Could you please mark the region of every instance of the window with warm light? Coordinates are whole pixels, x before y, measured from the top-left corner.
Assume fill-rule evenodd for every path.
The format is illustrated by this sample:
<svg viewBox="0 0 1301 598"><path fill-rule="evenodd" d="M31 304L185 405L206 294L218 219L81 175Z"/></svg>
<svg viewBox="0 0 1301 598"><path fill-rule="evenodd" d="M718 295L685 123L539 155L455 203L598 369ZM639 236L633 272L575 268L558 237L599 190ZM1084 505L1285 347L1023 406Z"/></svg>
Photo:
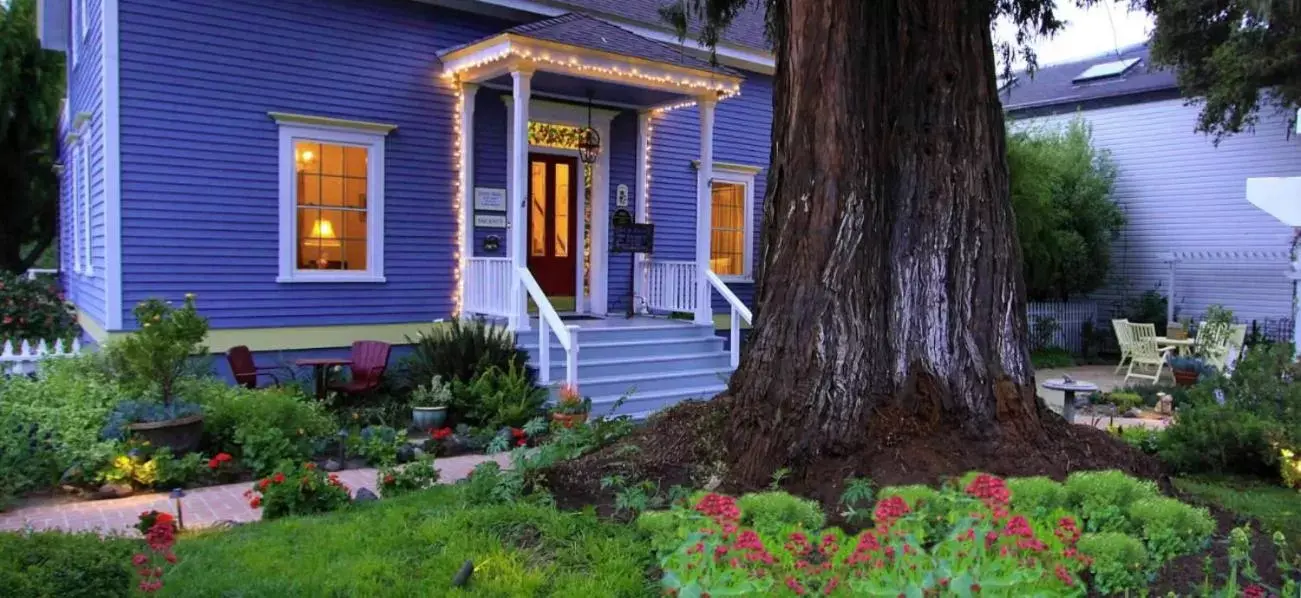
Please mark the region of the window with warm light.
<svg viewBox="0 0 1301 598"><path fill-rule="evenodd" d="M711 211L710 268L722 278L736 280L748 280L752 275L751 265L753 250L753 174L746 172L729 172L716 165L715 175L711 188L712 203Z"/></svg>
<svg viewBox="0 0 1301 598"><path fill-rule="evenodd" d="M280 282L383 282L383 189L384 133L317 126L291 126L281 123L281 255Z"/></svg>

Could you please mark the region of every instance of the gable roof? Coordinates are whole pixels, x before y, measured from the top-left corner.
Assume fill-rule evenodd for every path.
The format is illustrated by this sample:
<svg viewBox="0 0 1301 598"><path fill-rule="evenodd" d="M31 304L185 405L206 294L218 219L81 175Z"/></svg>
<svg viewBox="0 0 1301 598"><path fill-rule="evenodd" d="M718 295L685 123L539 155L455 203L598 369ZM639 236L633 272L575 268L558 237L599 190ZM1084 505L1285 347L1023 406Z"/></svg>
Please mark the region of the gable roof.
<svg viewBox="0 0 1301 598"><path fill-rule="evenodd" d="M575 11L580 11L600 17L606 16L642 24L652 28L671 31L671 26L659 15L659 9L674 2L676 0L543 0L543 2ZM731 24L720 36L722 42L765 52L772 51L766 35L766 2L751 2L738 13ZM693 24L688 35L688 42L698 38L699 28Z"/></svg>
<svg viewBox="0 0 1301 598"><path fill-rule="evenodd" d="M1075 106L1094 102L1122 100L1127 97L1173 90L1177 91L1177 83L1174 71L1153 66L1150 61L1148 49L1144 43L1124 48L1118 52L1108 53L1079 61L1042 67L1031 76L1023 72L1017 73L1013 82L1000 92L1005 109L1009 112L1025 111L1062 106ZM1136 63L1116 76L1077 81L1083 73L1092 67L1128 59L1137 59Z"/></svg>
<svg viewBox="0 0 1301 598"><path fill-rule="evenodd" d="M643 37L612 24L580 13L567 13L560 16L512 27L502 32L530 38L586 48L618 55L637 57L652 61L682 66L708 72L732 74L737 72L720 65L712 65L707 61L694 56L677 47ZM443 52L451 52L454 48Z"/></svg>

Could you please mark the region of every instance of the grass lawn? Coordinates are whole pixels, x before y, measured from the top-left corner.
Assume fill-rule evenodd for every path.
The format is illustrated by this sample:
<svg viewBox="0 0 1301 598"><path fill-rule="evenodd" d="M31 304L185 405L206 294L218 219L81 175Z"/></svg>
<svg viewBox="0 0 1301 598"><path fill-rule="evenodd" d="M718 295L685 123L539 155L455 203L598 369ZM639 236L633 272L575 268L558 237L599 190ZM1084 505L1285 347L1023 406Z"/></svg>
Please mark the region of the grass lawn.
<svg viewBox="0 0 1301 598"><path fill-rule="evenodd" d="M176 548L181 562L167 573L163 596L441 596L552 596L605 597L658 595L657 585L646 578L652 563L650 548L631 527L602 523L590 514L563 513L549 508L520 503L500 506L465 507L458 487L440 487L405 497L359 506L348 512L312 517L292 518L183 537ZM467 558L477 567L465 590L453 591L451 581Z"/></svg>
<svg viewBox="0 0 1301 598"><path fill-rule="evenodd" d="M1217 504L1228 510L1257 519L1271 532L1280 531L1285 534L1293 547L1301 551L1301 495L1298 491L1254 480L1234 478L1189 478L1175 478L1174 483L1178 489L1204 501Z"/></svg>

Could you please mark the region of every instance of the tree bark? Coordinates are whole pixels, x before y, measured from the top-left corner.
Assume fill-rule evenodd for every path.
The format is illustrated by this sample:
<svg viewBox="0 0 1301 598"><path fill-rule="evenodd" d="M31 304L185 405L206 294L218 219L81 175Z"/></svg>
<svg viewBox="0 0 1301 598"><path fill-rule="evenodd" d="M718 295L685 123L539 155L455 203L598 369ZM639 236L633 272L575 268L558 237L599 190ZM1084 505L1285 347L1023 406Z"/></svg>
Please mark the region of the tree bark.
<svg viewBox="0 0 1301 598"><path fill-rule="evenodd" d="M989 439L1043 434L1028 355L1024 282L1008 186L1003 115L998 97L990 25L992 3L968 0L776 0L770 7L777 58L772 149L756 295L757 318L739 369L729 385L733 403L728 440L735 479L757 482L782 465L796 467L833 454L846 455L867 443L870 419L882 409L900 409L941 433L964 438Z"/></svg>

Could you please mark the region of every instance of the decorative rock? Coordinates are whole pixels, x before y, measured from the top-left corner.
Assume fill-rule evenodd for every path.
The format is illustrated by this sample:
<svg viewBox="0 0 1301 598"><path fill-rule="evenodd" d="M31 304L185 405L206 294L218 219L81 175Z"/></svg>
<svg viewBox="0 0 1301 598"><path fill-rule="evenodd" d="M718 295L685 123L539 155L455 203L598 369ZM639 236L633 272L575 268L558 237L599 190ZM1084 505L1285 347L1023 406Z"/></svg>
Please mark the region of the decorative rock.
<svg viewBox="0 0 1301 598"><path fill-rule="evenodd" d="M1123 417L1130 418L1137 418L1141 417L1142 413L1139 409L1135 408L1130 408L1123 413Z"/></svg>
<svg viewBox="0 0 1301 598"><path fill-rule="evenodd" d="M63 472L60 478L59 483L62 485L75 485L81 482L85 479L84 471L80 465L73 465Z"/></svg>
<svg viewBox="0 0 1301 598"><path fill-rule="evenodd" d="M95 496L98 499L107 499L128 497L133 493L133 489L130 485L124 484L113 484L109 483L101 486Z"/></svg>
<svg viewBox="0 0 1301 598"><path fill-rule="evenodd" d="M1157 413L1164 415L1173 415L1173 397L1165 393L1158 393L1158 401L1156 408Z"/></svg>
<svg viewBox="0 0 1301 598"><path fill-rule="evenodd" d="M338 461L334 459L328 459L323 465L323 469L328 472L339 472L342 468L342 464Z"/></svg>
<svg viewBox="0 0 1301 598"><path fill-rule="evenodd" d="M379 500L379 496L369 489L364 487L357 489L353 501L358 503L375 501Z"/></svg>
<svg viewBox="0 0 1301 598"><path fill-rule="evenodd" d="M243 525L243 522L240 522L232 520L221 520L214 523L211 527L217 529L228 529Z"/></svg>
<svg viewBox="0 0 1301 598"><path fill-rule="evenodd" d="M396 454L397 463L406 463L414 460L416 448L407 442L398 448Z"/></svg>

